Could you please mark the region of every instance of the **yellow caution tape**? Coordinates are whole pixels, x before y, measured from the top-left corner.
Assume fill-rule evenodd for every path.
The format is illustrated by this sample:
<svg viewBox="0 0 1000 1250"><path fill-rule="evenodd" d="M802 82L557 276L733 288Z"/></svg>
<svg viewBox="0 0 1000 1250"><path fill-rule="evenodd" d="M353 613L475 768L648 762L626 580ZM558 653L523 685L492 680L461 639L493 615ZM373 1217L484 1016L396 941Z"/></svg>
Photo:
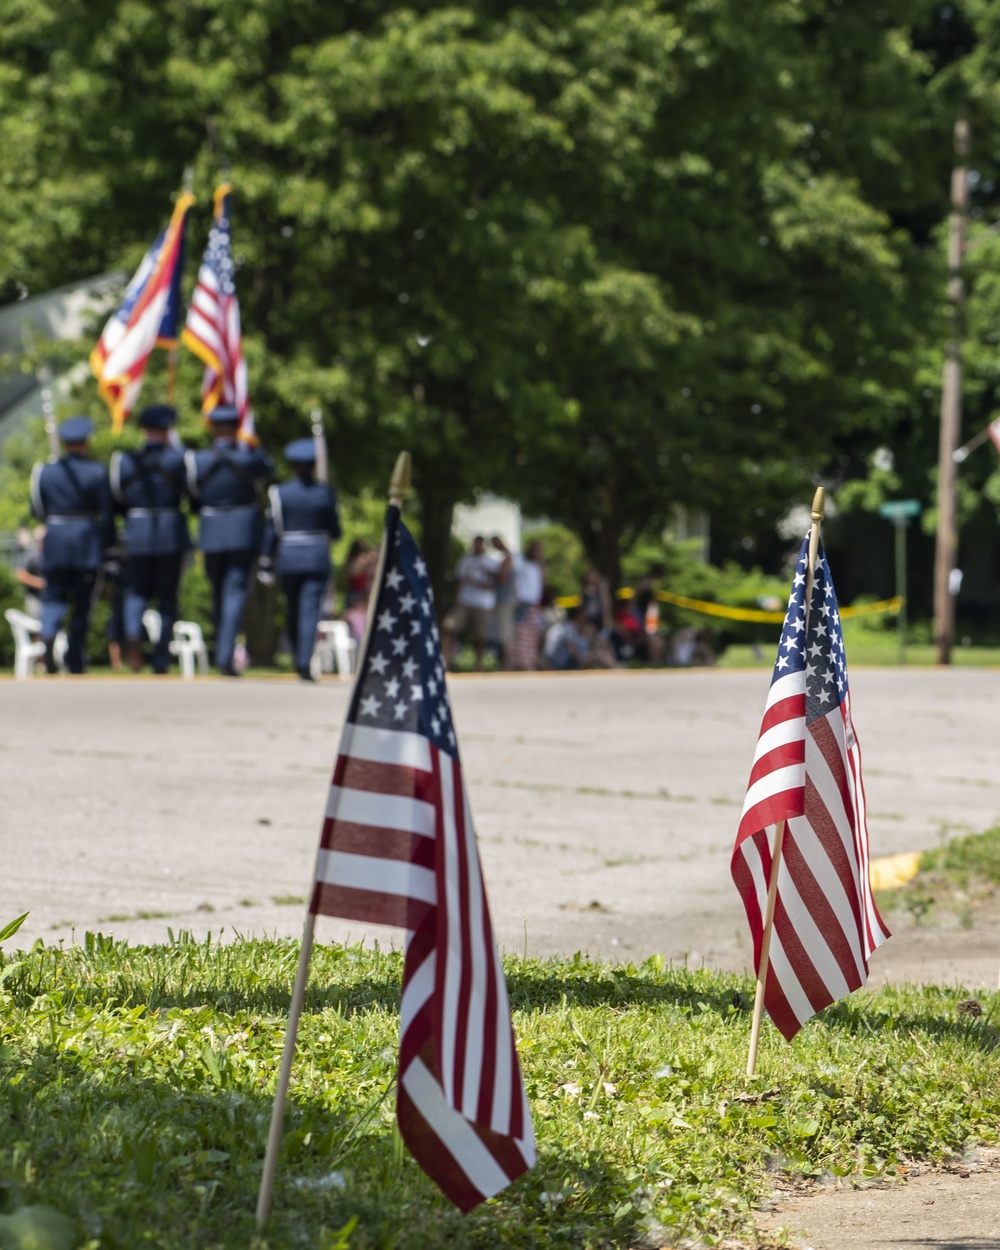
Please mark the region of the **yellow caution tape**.
<svg viewBox="0 0 1000 1250"><path fill-rule="evenodd" d="M730 607L716 603L695 599L661 590L654 593L657 600L706 615L733 620L782 624L786 615L784 611L771 611ZM847 618L885 613L898 614L905 602L904 598L898 596L891 599L848 607L839 607L839 613L842 618ZM566 608L580 606L581 596L562 596L554 601L556 606ZM618 598L630 598L633 592L630 588L622 588L617 593Z"/></svg>
<svg viewBox="0 0 1000 1250"><path fill-rule="evenodd" d="M655 596L660 601L670 603L676 606L704 614L733 620L782 623L786 613L733 607L698 600L666 591L658 591Z"/></svg>
<svg viewBox="0 0 1000 1250"><path fill-rule="evenodd" d="M878 858L871 861L869 865L869 873L871 885L874 890L883 890L899 888L914 878L919 870L922 853L910 852L887 857Z"/></svg>

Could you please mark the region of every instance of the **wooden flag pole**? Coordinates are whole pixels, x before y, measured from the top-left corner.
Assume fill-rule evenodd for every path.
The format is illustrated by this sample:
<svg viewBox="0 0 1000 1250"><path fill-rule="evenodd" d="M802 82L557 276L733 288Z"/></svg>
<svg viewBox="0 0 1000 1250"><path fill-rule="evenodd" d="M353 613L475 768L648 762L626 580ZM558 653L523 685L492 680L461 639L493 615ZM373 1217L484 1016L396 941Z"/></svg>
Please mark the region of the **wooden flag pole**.
<svg viewBox="0 0 1000 1250"><path fill-rule="evenodd" d="M753 1077L755 1072L762 1019L778 880L786 825L786 821L779 821L776 827L775 842L770 871L760 958L757 971L757 981L751 1035L746 1074L748 1078ZM820 530L823 518L825 499L824 487L818 487L815 493L811 510L811 526L809 538L807 578L805 592L804 629L807 633Z"/></svg>
<svg viewBox="0 0 1000 1250"><path fill-rule="evenodd" d="M296 1047L297 1033L306 991L315 926L315 917L310 908L306 916L298 966L289 1011L289 1019L271 1118L256 1210L256 1224L262 1228L269 1217L292 1063ZM389 492L389 503L400 508L409 490L411 473L410 452L399 453L392 475ZM369 601L365 638L358 653L361 658L365 655L374 620L375 600L374 595ZM374 587L381 586L386 554L386 542L384 531ZM359 663L355 686L360 678L361 668Z"/></svg>

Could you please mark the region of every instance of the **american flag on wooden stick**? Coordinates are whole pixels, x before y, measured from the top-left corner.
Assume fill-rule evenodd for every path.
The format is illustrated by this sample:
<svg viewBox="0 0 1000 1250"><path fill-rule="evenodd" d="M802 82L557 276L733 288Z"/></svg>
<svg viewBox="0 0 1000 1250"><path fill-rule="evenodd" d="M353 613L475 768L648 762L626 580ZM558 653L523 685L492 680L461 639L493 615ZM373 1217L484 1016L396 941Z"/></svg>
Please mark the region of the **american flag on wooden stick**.
<svg viewBox="0 0 1000 1250"><path fill-rule="evenodd" d="M869 854L860 751L852 723L847 668L836 595L822 546L818 546L811 601L807 614L808 536L801 549L732 860L732 874L743 901L754 942L754 967L766 977L764 1003L773 1021L789 1041L811 1015L860 987L867 979L869 957L890 935L876 909L869 878ZM765 910L776 826L786 820L767 973L760 966Z"/></svg>
<svg viewBox="0 0 1000 1250"><path fill-rule="evenodd" d="M419 1165L463 1212L502 1189L536 1161L532 1125L517 1058L504 976L494 939L471 814L463 780L426 564L394 505L387 512L384 573L376 594L375 615L347 718L323 824L311 912L408 929L402 991L397 1116L400 1132Z"/></svg>
<svg viewBox="0 0 1000 1250"><path fill-rule="evenodd" d="M231 185L222 183L214 193L214 220L190 305L182 339L186 346L205 363L202 393L202 412L208 416L219 403L235 407L240 416L239 436L250 443L256 441L253 411L249 403L246 362L243 356L240 310L235 284L235 269L232 256L229 211Z"/></svg>
<svg viewBox="0 0 1000 1250"><path fill-rule="evenodd" d="M98 381L99 392L111 412L114 432L119 433L138 399L150 355L155 347L170 348L175 346L180 309L180 284L184 261L185 228L188 211L195 202L194 196L186 192L178 197L168 226L160 233L127 286L122 302L109 319L90 357L91 368Z"/></svg>

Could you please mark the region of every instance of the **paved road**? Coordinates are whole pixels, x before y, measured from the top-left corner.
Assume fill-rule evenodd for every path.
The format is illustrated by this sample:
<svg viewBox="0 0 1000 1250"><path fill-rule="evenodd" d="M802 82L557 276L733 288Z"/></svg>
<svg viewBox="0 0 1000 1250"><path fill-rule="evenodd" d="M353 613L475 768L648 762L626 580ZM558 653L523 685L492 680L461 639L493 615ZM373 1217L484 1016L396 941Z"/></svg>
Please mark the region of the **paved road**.
<svg viewBox="0 0 1000 1250"><path fill-rule="evenodd" d="M30 908L24 939L58 940L97 927L134 940L160 940L173 930L298 934L305 895L348 691L335 680L313 689L279 679L166 681L95 679L0 682L0 766L5 804L0 826L0 921ZM499 941L506 949L641 958L654 953L736 969L746 965L748 937L727 868L769 675L764 671L669 671L652 673L466 678L452 681L452 699ZM852 674L855 718L864 751L873 855L932 847L948 832L983 829L1000 820L1000 783L995 750L1000 671L861 670ZM358 926L323 920L319 937L363 936ZM399 942L398 932L372 929L368 937Z"/></svg>

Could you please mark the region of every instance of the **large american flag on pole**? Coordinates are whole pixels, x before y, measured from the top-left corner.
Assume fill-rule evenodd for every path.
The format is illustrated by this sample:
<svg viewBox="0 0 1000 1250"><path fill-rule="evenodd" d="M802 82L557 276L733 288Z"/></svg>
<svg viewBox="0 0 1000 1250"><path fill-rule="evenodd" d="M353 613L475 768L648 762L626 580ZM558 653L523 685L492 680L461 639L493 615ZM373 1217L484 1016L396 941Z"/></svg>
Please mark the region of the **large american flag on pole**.
<svg viewBox="0 0 1000 1250"><path fill-rule="evenodd" d="M98 381L99 392L111 411L114 432L119 433L138 399L149 357L155 347L175 346L180 309L180 283L183 266L185 226L188 211L196 198L185 193L178 197L170 222L157 238L129 283L122 301L106 324L99 341L90 355L90 365Z"/></svg>
<svg viewBox="0 0 1000 1250"><path fill-rule="evenodd" d="M219 404L235 407L240 416L239 436L249 442L256 442L253 412L249 402L246 363L243 356L240 312L235 283L235 270L232 254L229 210L231 185L222 183L214 193L214 218L182 336L183 343L205 363L202 392L202 412L207 415Z"/></svg>
<svg viewBox="0 0 1000 1250"><path fill-rule="evenodd" d="M818 547L810 608L807 621L808 536L800 553L732 859L732 875L743 901L753 938L754 966L765 979L764 1004L777 1027L789 1040L812 1015L865 983L871 954L890 936L876 909L869 878L869 853L860 752L852 721L847 668L837 600L821 543ZM765 910L777 824L786 822L767 970L760 969Z"/></svg>
<svg viewBox="0 0 1000 1250"><path fill-rule="evenodd" d="M387 511L384 570L376 595L375 615L353 695L332 780L318 855L311 912L406 928L396 1115L401 1133L419 1165L463 1212L502 1189L536 1161L532 1125L516 1052L505 981L494 937L445 681L445 669L425 564L395 505Z"/></svg>

